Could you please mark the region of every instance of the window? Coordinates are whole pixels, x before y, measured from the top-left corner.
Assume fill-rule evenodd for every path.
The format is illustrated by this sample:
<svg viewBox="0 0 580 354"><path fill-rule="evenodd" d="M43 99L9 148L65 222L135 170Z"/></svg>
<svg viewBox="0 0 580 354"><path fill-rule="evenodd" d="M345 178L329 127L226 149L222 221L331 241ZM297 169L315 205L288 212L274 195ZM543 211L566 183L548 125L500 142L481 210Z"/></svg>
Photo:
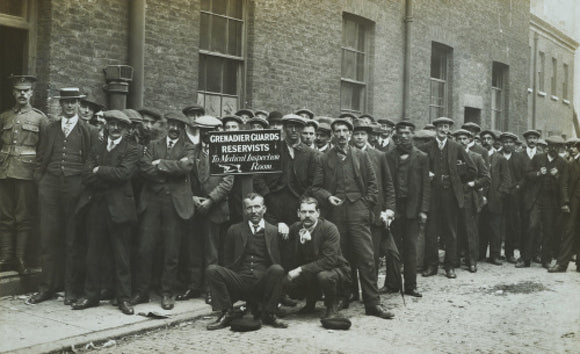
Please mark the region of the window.
<svg viewBox="0 0 580 354"><path fill-rule="evenodd" d="M508 126L507 111L508 104L507 99L507 84L509 67L507 65L497 62L493 62L492 66L491 109L491 125L492 129L502 130L506 130Z"/></svg>
<svg viewBox="0 0 580 354"><path fill-rule="evenodd" d="M429 116L430 121L442 116L448 116L450 111L449 103L450 93L451 73L452 48L442 44L433 42L432 44L430 78L430 93Z"/></svg>
<svg viewBox="0 0 580 354"><path fill-rule="evenodd" d="M538 90L542 92L545 92L544 80L545 66L545 53L540 51L539 54L540 62L538 68Z"/></svg>
<svg viewBox="0 0 580 354"><path fill-rule="evenodd" d="M28 2L19 0L2 0L0 3L0 14L5 14L10 16L21 17L26 17L27 12L27 8Z"/></svg>
<svg viewBox="0 0 580 354"><path fill-rule="evenodd" d="M368 63L369 57L369 50L371 38L372 22L349 14L344 14L343 18L342 41L341 84L341 97L340 101L341 111L347 112L360 113L365 112L367 105L368 87L367 83L369 67Z"/></svg>
<svg viewBox="0 0 580 354"><path fill-rule="evenodd" d="M568 92L568 79L569 73L568 68L568 64L563 64L563 72L562 91L562 98L563 100L567 100L569 99Z"/></svg>
<svg viewBox="0 0 580 354"><path fill-rule="evenodd" d="M244 0L201 0L200 34L200 51L198 97L198 103L205 107L207 113L218 116L233 114L238 110L240 100L242 83L242 72L244 61L243 49L244 39Z"/></svg>
<svg viewBox="0 0 580 354"><path fill-rule="evenodd" d="M556 96L557 96L557 60L556 58L552 58L552 68L551 87L551 95Z"/></svg>

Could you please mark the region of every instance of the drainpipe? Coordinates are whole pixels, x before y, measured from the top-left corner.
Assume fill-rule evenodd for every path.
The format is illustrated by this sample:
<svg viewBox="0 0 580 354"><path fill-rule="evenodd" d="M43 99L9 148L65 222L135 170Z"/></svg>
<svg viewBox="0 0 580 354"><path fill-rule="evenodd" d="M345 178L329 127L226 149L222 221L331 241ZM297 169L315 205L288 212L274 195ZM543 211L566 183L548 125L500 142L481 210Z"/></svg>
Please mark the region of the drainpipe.
<svg viewBox="0 0 580 354"><path fill-rule="evenodd" d="M409 102L410 80L411 51L412 29L412 22L414 21L413 14L413 0L406 0L405 17L404 21L405 23L405 32L404 55L403 87L403 97L402 120L408 120Z"/></svg>
<svg viewBox="0 0 580 354"><path fill-rule="evenodd" d="M143 107L144 85L144 60L145 36L146 0L131 0L129 11L129 26L128 63L134 70L132 83L128 98L128 106L137 109Z"/></svg>
<svg viewBox="0 0 580 354"><path fill-rule="evenodd" d="M538 33L534 31L534 36L533 41L534 39L533 52L533 69L532 92L532 129L536 129L536 112L537 90L537 53L538 37Z"/></svg>

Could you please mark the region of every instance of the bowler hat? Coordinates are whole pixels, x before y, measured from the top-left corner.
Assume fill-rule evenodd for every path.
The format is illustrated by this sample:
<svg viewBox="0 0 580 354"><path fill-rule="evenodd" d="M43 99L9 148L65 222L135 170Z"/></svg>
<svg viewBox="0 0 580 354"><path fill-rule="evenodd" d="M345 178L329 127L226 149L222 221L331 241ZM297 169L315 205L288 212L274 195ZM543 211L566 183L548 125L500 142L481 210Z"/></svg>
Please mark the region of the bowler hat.
<svg viewBox="0 0 580 354"><path fill-rule="evenodd" d="M123 112L119 110L109 110L103 112L103 116L107 121L112 120L116 120L125 124L129 127L131 125L131 121L127 115Z"/></svg>
<svg viewBox="0 0 580 354"><path fill-rule="evenodd" d="M348 125L347 126L350 131L352 131L354 130L354 126L352 122L348 119L344 118L336 118L331 124L331 128L334 130L335 125L340 124Z"/></svg>
<svg viewBox="0 0 580 354"><path fill-rule="evenodd" d="M163 115L167 121L171 121L170 120L181 122L187 125L190 125L190 123L188 119L182 114L181 114L178 112L169 112Z"/></svg>
<svg viewBox="0 0 580 354"><path fill-rule="evenodd" d="M524 138L526 138L531 135L536 136L538 139L541 135L541 133L539 131L535 130L528 130L522 134Z"/></svg>
<svg viewBox="0 0 580 354"><path fill-rule="evenodd" d="M33 83L37 80L35 76L29 75L10 75L9 79L11 83L12 87L13 87L17 89L28 89L32 87Z"/></svg>
<svg viewBox="0 0 580 354"><path fill-rule="evenodd" d="M432 124L436 126L439 124L446 124L453 125L454 123L454 122L451 118L445 117L439 117L432 121Z"/></svg>
<svg viewBox="0 0 580 354"><path fill-rule="evenodd" d="M205 108L198 104L192 104L194 105L186 106L186 107L182 109L182 113L185 115L196 113L198 115L204 115L205 113Z"/></svg>
<svg viewBox="0 0 580 354"><path fill-rule="evenodd" d="M304 108L303 108L295 111L294 114L299 115L304 114L308 115L310 119L312 119L314 118L314 114L311 110Z"/></svg>
<svg viewBox="0 0 580 354"><path fill-rule="evenodd" d="M290 123L294 123L299 124L303 126L307 123L306 122L304 118L298 115L294 114L286 114L288 115L284 115L281 120L283 124Z"/></svg>
<svg viewBox="0 0 580 354"><path fill-rule="evenodd" d="M545 139L549 146L550 145L561 145L565 144L565 143L564 139L561 136L555 135L548 137Z"/></svg>
<svg viewBox="0 0 580 354"><path fill-rule="evenodd" d="M352 325L351 321L347 318L341 316L337 316L335 317L331 317L323 318L320 320L323 327L327 329L346 330L348 330L351 326Z"/></svg>
<svg viewBox="0 0 580 354"><path fill-rule="evenodd" d="M67 87L69 88L61 88L59 91L59 96L55 96L55 98L63 100L68 99L80 99L86 97L86 95L82 94L81 93L79 89L80 88L71 87Z"/></svg>

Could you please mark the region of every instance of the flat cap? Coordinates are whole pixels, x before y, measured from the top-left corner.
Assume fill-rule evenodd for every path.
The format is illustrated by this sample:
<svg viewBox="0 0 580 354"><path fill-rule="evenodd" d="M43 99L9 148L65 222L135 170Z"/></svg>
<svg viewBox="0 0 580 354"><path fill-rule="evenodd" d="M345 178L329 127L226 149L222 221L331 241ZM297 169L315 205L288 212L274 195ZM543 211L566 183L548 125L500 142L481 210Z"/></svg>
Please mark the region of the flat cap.
<svg viewBox="0 0 580 354"><path fill-rule="evenodd" d="M274 122L278 122L282 120L283 115L281 112L277 111L273 111L269 113L267 119L270 123Z"/></svg>
<svg viewBox="0 0 580 354"><path fill-rule="evenodd" d="M371 125L372 129L372 133L376 135L384 132L384 130L381 124L377 122L372 122Z"/></svg>
<svg viewBox="0 0 580 354"><path fill-rule="evenodd" d="M161 118L161 114L158 112L150 109L144 108L143 108L136 110L143 116L145 116L146 115L151 117L156 120L162 119Z"/></svg>
<svg viewBox="0 0 580 354"><path fill-rule="evenodd" d="M318 129L319 125L319 122L316 120L312 119L308 119L307 121L306 119L306 126L312 126L316 129L314 130Z"/></svg>
<svg viewBox="0 0 580 354"><path fill-rule="evenodd" d="M531 129L533 130L528 130L522 134L524 138L527 138L529 136L536 136L538 139L541 135L541 133L539 131L535 130Z"/></svg>
<svg viewBox="0 0 580 354"><path fill-rule="evenodd" d="M208 115L205 115L198 117L194 122L190 123L192 127L194 127L202 129L213 129L217 127L222 125L222 121L221 121L215 117Z"/></svg>
<svg viewBox="0 0 580 354"><path fill-rule="evenodd" d="M580 138L575 137L571 137L566 140L566 144L571 144L569 145L578 144L580 143Z"/></svg>
<svg viewBox="0 0 580 354"><path fill-rule="evenodd" d="M314 113L310 110L305 108L303 108L295 111L294 114L299 115L306 115L311 119L315 118L314 117Z"/></svg>
<svg viewBox="0 0 580 354"><path fill-rule="evenodd" d="M132 122L137 123L141 123L143 122L143 118L139 112L133 109L125 109L121 111L126 114L126 115L130 120Z"/></svg>
<svg viewBox="0 0 580 354"><path fill-rule="evenodd" d="M59 89L59 95L54 97L62 100L69 99L79 99L84 98L87 96L80 92L80 89L75 87L70 87L66 88L63 88Z"/></svg>
<svg viewBox="0 0 580 354"><path fill-rule="evenodd" d="M339 115L339 118L348 118L352 120L353 121L357 119L356 115L346 112L348 113L343 113Z"/></svg>
<svg viewBox="0 0 580 354"><path fill-rule="evenodd" d="M334 131L335 126L338 124L342 124L347 125L348 129L352 131L354 130L354 126L352 122L349 119L345 118L337 118L336 120L335 118L331 124L331 127Z"/></svg>
<svg viewBox="0 0 580 354"><path fill-rule="evenodd" d="M538 138L537 145L547 146L548 145L546 141L545 140L540 138L539 140Z"/></svg>
<svg viewBox="0 0 580 354"><path fill-rule="evenodd" d="M203 115L205 114L205 108L198 104L192 104L194 105L187 106L181 110L184 115L192 114Z"/></svg>
<svg viewBox="0 0 580 354"><path fill-rule="evenodd" d="M496 131L490 130L482 130L479 135L482 137L485 135L490 135L495 139L497 140L501 134L500 132L499 136Z"/></svg>
<svg viewBox="0 0 580 354"><path fill-rule="evenodd" d="M221 118L222 124L224 124L228 121L234 121L242 125L244 124L244 122L242 118L236 115L228 115Z"/></svg>
<svg viewBox="0 0 580 354"><path fill-rule="evenodd" d="M298 115L294 114L286 114L288 115L284 115L281 120L283 124L290 123L294 123L299 124L303 126L307 123L306 122L304 118Z"/></svg>
<svg viewBox="0 0 580 354"><path fill-rule="evenodd" d="M508 139L513 139L515 143L518 139L517 135L511 132L504 132L500 134L500 138L501 140Z"/></svg>
<svg viewBox="0 0 580 354"><path fill-rule="evenodd" d="M561 145L565 144L565 143L564 139L561 136L555 135L551 136L550 136L545 139L548 145Z"/></svg>
<svg viewBox="0 0 580 354"><path fill-rule="evenodd" d="M269 114L270 113L264 110L258 110L255 112L255 116L263 116L264 118L268 118Z"/></svg>
<svg viewBox="0 0 580 354"><path fill-rule="evenodd" d="M10 75L9 79L12 86L13 87L17 89L27 89L31 88L34 83L37 80L35 76L31 75Z"/></svg>
<svg viewBox="0 0 580 354"><path fill-rule="evenodd" d="M469 137L473 137L473 134L469 131L466 129L457 129L451 134L455 137L462 135L468 136Z"/></svg>
<svg viewBox="0 0 580 354"><path fill-rule="evenodd" d="M240 109L234 114L241 117L243 115L245 115L251 118L252 117L254 117L254 112L252 110L248 109Z"/></svg>
<svg viewBox="0 0 580 354"><path fill-rule="evenodd" d="M353 124L353 131L361 130L365 131L370 134L373 130L373 128L371 125L367 124L366 123L359 120L356 120Z"/></svg>
<svg viewBox="0 0 580 354"><path fill-rule="evenodd" d="M396 126L395 125L394 121L388 118L380 118L376 119L377 122L382 124L386 124L392 127Z"/></svg>
<svg viewBox="0 0 580 354"><path fill-rule="evenodd" d="M320 130L325 131L329 133L331 133L331 128L329 123L325 122L320 122L317 130Z"/></svg>
<svg viewBox="0 0 580 354"><path fill-rule="evenodd" d="M424 140L433 139L436 137L436 133L434 131L430 130L423 129L423 130L416 131L414 135L414 139L419 139L419 140L423 139Z"/></svg>
<svg viewBox="0 0 580 354"><path fill-rule="evenodd" d="M108 110L103 112L103 117L107 120L116 120L125 124L129 126L131 125L131 121L127 115L123 112L119 110Z"/></svg>
<svg viewBox="0 0 580 354"><path fill-rule="evenodd" d="M416 127L414 123L413 123L409 120L403 120L396 123L395 127L396 129L402 127L409 127L414 130L416 129Z"/></svg>
<svg viewBox="0 0 580 354"><path fill-rule="evenodd" d="M374 117L371 115L367 114L363 114L359 116L358 119L362 119L367 118L373 122L375 122L376 121Z"/></svg>
<svg viewBox="0 0 580 354"><path fill-rule="evenodd" d="M454 123L454 122L451 118L445 117L439 117L432 121L432 124L436 126L439 124L446 124L453 125Z"/></svg>
<svg viewBox="0 0 580 354"><path fill-rule="evenodd" d="M431 123L427 123L424 127L423 129L426 130L434 130L435 128L435 126Z"/></svg>
<svg viewBox="0 0 580 354"><path fill-rule="evenodd" d="M329 124L330 125L334 119L335 118L324 116L318 116L314 118L320 123L324 122Z"/></svg>
<svg viewBox="0 0 580 354"><path fill-rule="evenodd" d="M465 129L475 133L476 134L480 132L481 130L481 128L477 123L473 122L466 122L460 127L463 129Z"/></svg>
<svg viewBox="0 0 580 354"><path fill-rule="evenodd" d="M181 122L187 125L190 125L190 123L188 119L182 114L178 112L167 112L169 113L165 113L164 116L167 121L172 120L176 121Z"/></svg>
<svg viewBox="0 0 580 354"><path fill-rule="evenodd" d="M81 105L85 105L91 107L91 108L95 113L103 110L104 108L105 107L101 104L97 102L90 100L85 97L80 100Z"/></svg>
<svg viewBox="0 0 580 354"><path fill-rule="evenodd" d="M264 129L268 127L269 126L269 122L264 118L256 115L256 116L250 118L246 123L249 124L257 124L261 125Z"/></svg>

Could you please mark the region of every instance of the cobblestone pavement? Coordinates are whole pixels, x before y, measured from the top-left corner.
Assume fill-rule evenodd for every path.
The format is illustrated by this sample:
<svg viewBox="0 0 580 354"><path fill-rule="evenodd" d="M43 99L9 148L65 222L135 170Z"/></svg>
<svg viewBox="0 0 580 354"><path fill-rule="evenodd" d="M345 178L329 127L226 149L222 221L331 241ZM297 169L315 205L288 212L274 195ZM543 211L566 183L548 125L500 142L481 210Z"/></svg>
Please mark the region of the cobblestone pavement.
<svg viewBox="0 0 580 354"><path fill-rule="evenodd" d="M473 353L507 352L514 353L563 352L578 353L580 349L580 276L571 265L567 273L549 274L537 264L527 269L516 269L510 263L500 267L481 263L478 272L473 275L465 270L457 270L458 278L454 280L446 279L440 270L437 276L417 279L424 297L420 299L407 297L405 307L400 296L382 295L383 304L396 313L395 320L383 320L363 315L362 303L356 303L343 313L351 317L353 325L349 331L332 331L322 328L318 318L324 311L322 303L317 304L318 314L309 316L290 315L284 319L290 327L284 330L265 327L256 332L234 333L229 330L207 331L204 327L216 318L207 316L169 328L119 339L111 346L97 350L104 353L344 353L420 353L431 352L454 353Z"/></svg>

